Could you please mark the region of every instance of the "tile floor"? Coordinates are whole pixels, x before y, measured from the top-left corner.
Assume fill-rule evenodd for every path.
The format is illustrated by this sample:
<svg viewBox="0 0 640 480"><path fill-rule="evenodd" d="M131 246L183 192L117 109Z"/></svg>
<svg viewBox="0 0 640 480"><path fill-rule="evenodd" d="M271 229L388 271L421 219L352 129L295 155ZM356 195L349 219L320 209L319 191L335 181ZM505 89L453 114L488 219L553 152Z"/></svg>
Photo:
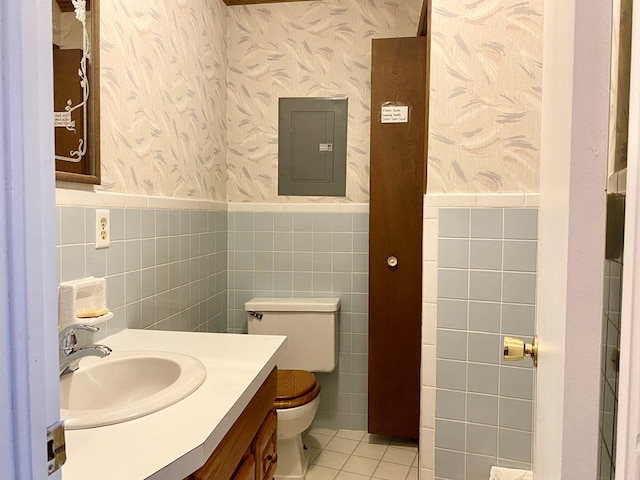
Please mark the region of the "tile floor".
<svg viewBox="0 0 640 480"><path fill-rule="evenodd" d="M303 438L305 444L310 452L310 463L306 480L418 480L418 450L417 443L404 439L398 439L377 435L372 435L362 431L342 430L336 430L313 428Z"/></svg>

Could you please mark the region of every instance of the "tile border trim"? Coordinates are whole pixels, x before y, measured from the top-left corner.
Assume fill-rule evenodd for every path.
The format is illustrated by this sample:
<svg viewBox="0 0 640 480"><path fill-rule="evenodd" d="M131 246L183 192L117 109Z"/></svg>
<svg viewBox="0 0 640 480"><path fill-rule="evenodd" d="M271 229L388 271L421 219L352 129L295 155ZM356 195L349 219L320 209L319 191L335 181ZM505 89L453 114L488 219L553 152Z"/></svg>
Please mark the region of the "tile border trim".
<svg viewBox="0 0 640 480"><path fill-rule="evenodd" d="M471 208L476 207L501 208L510 207L538 207L540 203L539 197L539 193L533 192L529 193L484 194L446 194L426 193L424 207L467 207Z"/></svg>

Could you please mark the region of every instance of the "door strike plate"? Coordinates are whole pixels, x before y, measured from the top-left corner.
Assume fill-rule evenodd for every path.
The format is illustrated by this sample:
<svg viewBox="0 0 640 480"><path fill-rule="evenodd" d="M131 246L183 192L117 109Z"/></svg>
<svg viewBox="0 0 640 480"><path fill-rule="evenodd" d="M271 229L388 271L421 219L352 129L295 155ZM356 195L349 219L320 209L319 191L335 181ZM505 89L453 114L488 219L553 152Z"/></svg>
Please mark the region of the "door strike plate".
<svg viewBox="0 0 640 480"><path fill-rule="evenodd" d="M64 429L63 421L60 421L47 428L47 443L46 447L47 453L47 466L48 476L60 469L66 460L66 451Z"/></svg>

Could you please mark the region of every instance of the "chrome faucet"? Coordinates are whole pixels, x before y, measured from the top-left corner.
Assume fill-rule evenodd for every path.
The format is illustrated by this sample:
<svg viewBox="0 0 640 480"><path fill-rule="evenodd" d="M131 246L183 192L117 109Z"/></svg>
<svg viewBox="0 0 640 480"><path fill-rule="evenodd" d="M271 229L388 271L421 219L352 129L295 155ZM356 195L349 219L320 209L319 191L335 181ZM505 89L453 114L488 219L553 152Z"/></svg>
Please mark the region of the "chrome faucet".
<svg viewBox="0 0 640 480"><path fill-rule="evenodd" d="M84 330L93 333L97 332L100 328L82 324L74 324L64 329L59 335L59 342L62 358L60 362L60 376L76 371L79 367L78 363L81 358L89 356L93 356L104 357L110 354L112 350L108 347L103 345L94 345L76 348L77 341L76 334L76 330Z"/></svg>

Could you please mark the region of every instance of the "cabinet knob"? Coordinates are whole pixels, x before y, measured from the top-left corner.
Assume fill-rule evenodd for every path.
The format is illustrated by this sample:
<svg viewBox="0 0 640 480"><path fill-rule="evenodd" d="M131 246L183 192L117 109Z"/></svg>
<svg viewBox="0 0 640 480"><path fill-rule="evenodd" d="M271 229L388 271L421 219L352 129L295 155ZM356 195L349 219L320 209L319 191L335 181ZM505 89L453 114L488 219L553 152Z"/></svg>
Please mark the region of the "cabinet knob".
<svg viewBox="0 0 640 480"><path fill-rule="evenodd" d="M277 463L278 457L277 453L272 453L274 454L269 454L266 458L266 460L270 461L272 463Z"/></svg>
<svg viewBox="0 0 640 480"><path fill-rule="evenodd" d="M387 264L391 267L393 268L397 266L398 265L398 261L397 257L393 256L389 256L387 260Z"/></svg>

